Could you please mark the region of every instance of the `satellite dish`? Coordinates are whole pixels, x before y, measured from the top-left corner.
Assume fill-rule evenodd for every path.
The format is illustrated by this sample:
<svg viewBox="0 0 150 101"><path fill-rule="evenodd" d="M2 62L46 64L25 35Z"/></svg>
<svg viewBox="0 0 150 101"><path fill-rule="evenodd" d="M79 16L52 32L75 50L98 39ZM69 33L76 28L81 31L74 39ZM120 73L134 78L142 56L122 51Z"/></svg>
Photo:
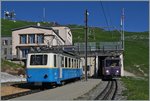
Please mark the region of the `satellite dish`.
<svg viewBox="0 0 150 101"><path fill-rule="evenodd" d="M8 10L7 12L6 10L6 14L9 14Z"/></svg>
<svg viewBox="0 0 150 101"><path fill-rule="evenodd" d="M9 16L9 12L7 11L5 11L5 16L8 17Z"/></svg>
<svg viewBox="0 0 150 101"><path fill-rule="evenodd" d="M13 20L14 19L16 15L14 11L9 11L11 12L7 11L4 11L4 19L7 18L5 19Z"/></svg>

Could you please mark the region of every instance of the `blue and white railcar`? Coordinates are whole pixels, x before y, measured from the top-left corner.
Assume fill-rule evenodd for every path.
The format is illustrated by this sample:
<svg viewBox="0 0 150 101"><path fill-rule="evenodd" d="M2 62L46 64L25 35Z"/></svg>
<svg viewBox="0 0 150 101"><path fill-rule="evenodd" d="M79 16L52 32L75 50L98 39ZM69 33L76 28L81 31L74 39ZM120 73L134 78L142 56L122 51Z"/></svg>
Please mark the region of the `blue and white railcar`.
<svg viewBox="0 0 150 101"><path fill-rule="evenodd" d="M81 60L79 58L72 55L65 54L63 53L60 54L53 52L49 53L30 53L28 54L27 63L26 73L27 75L27 82L34 83L38 83L36 82L43 83L55 83L60 84L64 81L69 79L80 78L82 77L82 75Z"/></svg>

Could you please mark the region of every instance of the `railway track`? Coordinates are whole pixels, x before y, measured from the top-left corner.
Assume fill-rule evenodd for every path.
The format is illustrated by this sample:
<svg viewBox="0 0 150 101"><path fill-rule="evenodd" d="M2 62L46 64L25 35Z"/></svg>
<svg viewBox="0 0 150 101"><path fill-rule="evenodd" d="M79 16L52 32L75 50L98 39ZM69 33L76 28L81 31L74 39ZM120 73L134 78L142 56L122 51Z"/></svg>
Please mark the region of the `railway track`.
<svg viewBox="0 0 150 101"><path fill-rule="evenodd" d="M111 80L113 81L108 81L108 82L105 88L104 89L94 100L114 100L117 90L118 86L117 84L117 80Z"/></svg>

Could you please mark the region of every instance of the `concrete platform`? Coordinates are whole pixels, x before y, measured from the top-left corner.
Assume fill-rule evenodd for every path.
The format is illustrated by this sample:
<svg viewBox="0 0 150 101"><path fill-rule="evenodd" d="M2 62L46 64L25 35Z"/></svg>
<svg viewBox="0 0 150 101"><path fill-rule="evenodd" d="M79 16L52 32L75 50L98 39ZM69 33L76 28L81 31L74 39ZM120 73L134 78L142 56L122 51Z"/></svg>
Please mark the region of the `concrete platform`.
<svg viewBox="0 0 150 101"><path fill-rule="evenodd" d="M88 81L83 81L83 80L75 82L75 83L68 84L63 86L52 89L37 93L25 96L12 99L13 100L72 100L88 92L97 85L101 82L101 79L88 79Z"/></svg>
<svg viewBox="0 0 150 101"><path fill-rule="evenodd" d="M0 72L1 76L1 83L10 82L17 82L26 81L26 78L21 77L19 76L15 76L4 72Z"/></svg>

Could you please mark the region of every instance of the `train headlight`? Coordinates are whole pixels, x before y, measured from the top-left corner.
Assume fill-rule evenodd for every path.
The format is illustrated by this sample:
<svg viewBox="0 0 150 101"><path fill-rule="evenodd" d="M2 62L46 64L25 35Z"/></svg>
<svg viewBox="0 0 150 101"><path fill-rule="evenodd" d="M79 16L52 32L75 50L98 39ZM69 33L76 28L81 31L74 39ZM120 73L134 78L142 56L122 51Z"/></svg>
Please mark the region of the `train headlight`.
<svg viewBox="0 0 150 101"><path fill-rule="evenodd" d="M109 70L106 70L106 73L109 73Z"/></svg>
<svg viewBox="0 0 150 101"><path fill-rule="evenodd" d="M116 72L119 73L118 69Z"/></svg>

